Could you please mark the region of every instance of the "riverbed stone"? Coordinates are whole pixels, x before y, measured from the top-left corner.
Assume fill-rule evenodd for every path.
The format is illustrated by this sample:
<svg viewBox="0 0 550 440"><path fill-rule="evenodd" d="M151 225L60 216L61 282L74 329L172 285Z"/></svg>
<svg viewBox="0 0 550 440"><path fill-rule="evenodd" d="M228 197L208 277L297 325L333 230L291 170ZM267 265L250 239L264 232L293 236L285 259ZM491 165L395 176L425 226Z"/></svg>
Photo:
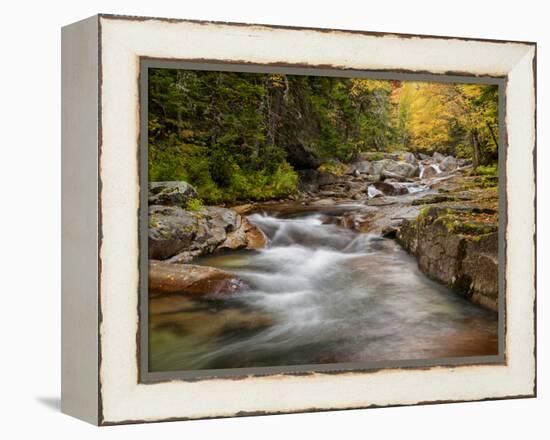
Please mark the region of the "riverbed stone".
<svg viewBox="0 0 550 440"><path fill-rule="evenodd" d="M401 156L405 162L410 163L408 164L416 165L418 161L417 160L415 156L412 152L403 152L401 155Z"/></svg>
<svg viewBox="0 0 550 440"><path fill-rule="evenodd" d="M456 159L452 156L447 156L441 161L440 166L440 167L442 171L452 171L456 169L458 165Z"/></svg>
<svg viewBox="0 0 550 440"><path fill-rule="evenodd" d="M225 240L228 234L240 226L241 218L235 211L220 207L204 207L197 211L190 211L178 207L153 205L149 207L149 258L157 260L163 260L179 255L178 262L186 262L199 255L210 253Z"/></svg>
<svg viewBox="0 0 550 440"><path fill-rule="evenodd" d="M318 171L317 174L317 182L319 186L324 186L334 184L340 181L341 179L336 175L330 172L326 171Z"/></svg>
<svg viewBox="0 0 550 440"><path fill-rule="evenodd" d="M159 261L149 261L149 291L156 293L173 293L193 295L212 295L234 293L247 287L243 281L231 274L223 270L211 267L186 264L175 264Z"/></svg>
<svg viewBox="0 0 550 440"><path fill-rule="evenodd" d="M408 178L417 177L419 174L419 167L406 162L399 161L386 161L381 173L384 177L391 178Z"/></svg>
<svg viewBox="0 0 550 440"><path fill-rule="evenodd" d="M247 218L243 217L239 228L228 234L224 242L217 247L218 250L229 249L233 250L242 249L260 249L265 247L268 241L266 236L260 229L250 222Z"/></svg>
<svg viewBox="0 0 550 440"><path fill-rule="evenodd" d="M361 174L368 174L372 171L371 170L372 167L370 162L365 160L366 161L361 161L354 164L354 169L360 173Z"/></svg>
<svg viewBox="0 0 550 440"><path fill-rule="evenodd" d="M429 166L425 166L422 172L422 179L429 179L437 175L438 174L436 169L434 166L430 165Z"/></svg>
<svg viewBox="0 0 550 440"><path fill-rule="evenodd" d="M376 182L372 183L372 187L373 186L387 196L395 196L409 194L408 189L404 186L397 183L393 183L386 181L381 182Z"/></svg>

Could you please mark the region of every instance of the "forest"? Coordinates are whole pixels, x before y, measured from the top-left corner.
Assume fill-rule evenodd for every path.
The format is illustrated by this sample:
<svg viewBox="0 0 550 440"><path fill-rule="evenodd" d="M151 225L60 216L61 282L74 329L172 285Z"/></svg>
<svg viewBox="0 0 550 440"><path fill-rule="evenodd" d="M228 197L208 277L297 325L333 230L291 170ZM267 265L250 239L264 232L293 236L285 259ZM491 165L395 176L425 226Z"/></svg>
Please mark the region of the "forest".
<svg viewBox="0 0 550 440"><path fill-rule="evenodd" d="M152 371L167 371L371 362L495 355L499 353L499 195L498 160L499 140L498 87L494 85L399 81L295 75L154 69L148 75L148 223L149 366Z"/></svg>
<svg viewBox="0 0 550 440"><path fill-rule="evenodd" d="M475 169L481 165L495 171L498 155L498 87L494 85L399 81L295 75L182 70L178 69L150 69L148 79L148 121L149 181L187 181L195 187L201 199L211 204L230 203L241 200L265 200L286 197L296 192L298 181L297 171L304 169L325 169L337 174L346 164L354 161L360 153L407 151L429 155L435 152L471 160Z"/></svg>

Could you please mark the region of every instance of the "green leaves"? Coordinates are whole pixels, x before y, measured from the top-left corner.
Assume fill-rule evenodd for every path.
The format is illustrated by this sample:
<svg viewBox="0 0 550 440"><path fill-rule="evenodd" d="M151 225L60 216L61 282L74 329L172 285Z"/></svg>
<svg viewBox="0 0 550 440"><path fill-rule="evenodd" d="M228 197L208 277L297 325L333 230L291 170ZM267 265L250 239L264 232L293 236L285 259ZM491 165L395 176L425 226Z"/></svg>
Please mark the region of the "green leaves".
<svg viewBox="0 0 550 440"><path fill-rule="evenodd" d="M149 69L149 180L188 180L206 201L215 202L281 197L296 192L297 177L294 169L354 160L361 151L414 150L430 153L434 151L465 157L473 156L471 140L475 139L476 152L486 164L495 160L498 144L498 91L496 86L438 83L426 83L296 75L244 73L164 69Z"/></svg>

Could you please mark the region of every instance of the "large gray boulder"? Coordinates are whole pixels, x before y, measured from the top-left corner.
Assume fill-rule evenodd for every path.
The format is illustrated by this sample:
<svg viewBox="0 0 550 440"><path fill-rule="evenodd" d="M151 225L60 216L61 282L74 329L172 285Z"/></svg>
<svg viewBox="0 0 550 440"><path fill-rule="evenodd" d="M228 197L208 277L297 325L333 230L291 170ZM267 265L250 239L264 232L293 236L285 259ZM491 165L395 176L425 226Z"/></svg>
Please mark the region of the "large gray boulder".
<svg viewBox="0 0 550 440"><path fill-rule="evenodd" d="M452 156L448 156L440 162L440 169L443 171L452 171L456 169L458 165L457 160Z"/></svg>
<svg viewBox="0 0 550 440"><path fill-rule="evenodd" d="M165 181L161 182L153 182L149 183L149 192L148 201L149 205L176 206L183 208L185 208L189 200L198 198L198 193L191 185L184 181Z"/></svg>
<svg viewBox="0 0 550 440"><path fill-rule="evenodd" d="M167 260L173 263L187 263L199 256L209 254L222 249L257 249L267 246L267 239L261 230L233 210L214 206L204 207L197 211L185 210L181 208L154 205L149 207L149 259L156 260Z"/></svg>
<svg viewBox="0 0 550 440"><path fill-rule="evenodd" d="M240 224L240 217L233 210L217 207L206 207L199 211L189 211L178 207L174 207L153 205L149 207L149 258L162 260L179 255L181 262L190 261L193 257L211 252L227 238L227 234L237 228Z"/></svg>
<svg viewBox="0 0 550 440"><path fill-rule="evenodd" d="M445 158L446 157L442 154L438 152L434 152L433 157L432 155L433 160L437 162L438 163L442 162Z"/></svg>
<svg viewBox="0 0 550 440"><path fill-rule="evenodd" d="M424 179L432 178L438 174L437 170L434 166L430 165L426 166L425 166L421 172L421 178Z"/></svg>
<svg viewBox="0 0 550 440"><path fill-rule="evenodd" d="M370 162L365 160L364 161L360 161L354 164L354 169L358 171L359 173L364 174L369 174L371 171L372 167Z"/></svg>
<svg viewBox="0 0 550 440"><path fill-rule="evenodd" d="M383 160L379 160L371 162L371 169L369 174L374 175L381 175L384 170L392 163L394 163L394 161L390 159L381 159Z"/></svg>
<svg viewBox="0 0 550 440"><path fill-rule="evenodd" d="M382 182L376 182L372 183L372 187L373 186L387 196L395 196L408 194L409 192L407 188L401 184L397 183L393 183L385 181Z"/></svg>
<svg viewBox="0 0 550 440"><path fill-rule="evenodd" d="M406 178L417 177L419 174L419 167L406 162L397 161L386 159L386 160L375 162L373 164L373 169L376 171L372 174L379 174L385 177L396 178Z"/></svg>
<svg viewBox="0 0 550 440"><path fill-rule="evenodd" d="M403 152L402 155L404 161L410 164L415 165L417 164L417 160L414 154L410 152Z"/></svg>

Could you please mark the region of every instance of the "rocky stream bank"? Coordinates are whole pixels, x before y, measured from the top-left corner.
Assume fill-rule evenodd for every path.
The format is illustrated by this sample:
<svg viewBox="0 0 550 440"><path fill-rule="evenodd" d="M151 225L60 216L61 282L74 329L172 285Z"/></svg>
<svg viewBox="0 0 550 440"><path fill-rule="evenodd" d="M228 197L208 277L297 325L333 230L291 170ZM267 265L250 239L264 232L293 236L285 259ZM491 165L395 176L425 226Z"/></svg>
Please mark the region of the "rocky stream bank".
<svg viewBox="0 0 550 440"><path fill-rule="evenodd" d="M236 291L245 287L245 283L221 271L190 264L199 257L228 251L261 249L268 245L266 234L246 217L251 214L261 212L282 216L311 212L322 213L323 222L358 232L396 239L407 252L416 257L420 270L429 277L490 310L498 310L498 193L495 178L475 175L467 161L441 155L415 157L412 153L376 154L364 153L358 162L347 166L339 174L315 170L300 170L300 193L285 200L247 203L238 206L226 207L193 205L198 198L195 189L185 182L156 182L149 186L149 236L150 282L152 291L211 295Z"/></svg>

